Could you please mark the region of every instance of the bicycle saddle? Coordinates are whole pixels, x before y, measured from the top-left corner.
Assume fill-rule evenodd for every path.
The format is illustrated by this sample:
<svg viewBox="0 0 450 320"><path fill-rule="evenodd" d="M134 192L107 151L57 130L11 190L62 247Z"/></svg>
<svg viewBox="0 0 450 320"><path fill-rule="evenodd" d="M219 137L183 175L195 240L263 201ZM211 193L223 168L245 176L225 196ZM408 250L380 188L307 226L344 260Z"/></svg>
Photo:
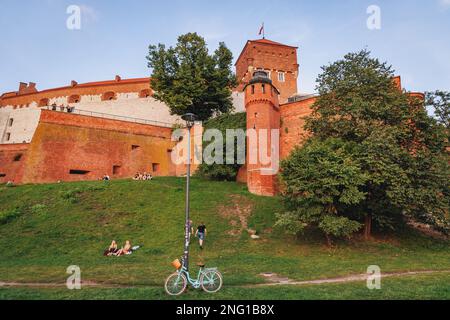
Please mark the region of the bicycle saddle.
<svg viewBox="0 0 450 320"><path fill-rule="evenodd" d="M199 262L198 264L197 262L197 266L201 267L201 268L205 267L205 263Z"/></svg>

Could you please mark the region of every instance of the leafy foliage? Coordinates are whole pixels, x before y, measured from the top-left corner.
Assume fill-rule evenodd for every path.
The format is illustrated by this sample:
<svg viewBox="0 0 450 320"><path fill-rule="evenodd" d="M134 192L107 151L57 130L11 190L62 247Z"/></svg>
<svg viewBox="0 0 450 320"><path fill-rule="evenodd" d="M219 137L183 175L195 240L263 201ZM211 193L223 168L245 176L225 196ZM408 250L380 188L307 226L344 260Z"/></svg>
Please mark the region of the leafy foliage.
<svg viewBox="0 0 450 320"><path fill-rule="evenodd" d="M324 210L332 207L339 216L359 220L366 217L366 232L370 232L370 220L374 220L379 226L394 229L405 218L420 220L432 225L442 231L448 231L450 226L448 217L449 199L449 175L448 155L445 151L446 135L442 125L428 115L422 100L398 88L393 80L394 73L390 65L370 57L370 52L364 50L359 52L347 54L343 59L322 68L323 72L318 78L318 91L320 95L313 106L313 112L306 120L305 128L313 133L313 141L294 153L283 164L283 178L287 186L285 198L290 205L295 204L299 220L317 224L326 233L333 231L335 236L345 235L353 228L331 228L329 218L325 224L309 218L312 212L317 212L322 218ZM339 148L330 148L331 141L338 142ZM347 198L342 194L348 187L351 192ZM336 162L338 153L342 158ZM359 180L353 181L355 173ZM336 220L337 225L345 222ZM322 153L312 152L323 149ZM329 174L330 179L324 179ZM358 184L344 184L351 182Z"/></svg>
<svg viewBox="0 0 450 320"><path fill-rule="evenodd" d="M306 145L300 148L296 148L286 160L282 161L282 179L285 184L285 200L289 212L278 215L277 226L284 228L291 233L299 233L308 225L316 226L328 236L347 237L360 228L360 224L343 216L351 205L357 204L365 198L365 193L361 190L367 179L360 167L352 158L350 147L340 139L332 138L322 141L313 137Z"/></svg>
<svg viewBox="0 0 450 320"><path fill-rule="evenodd" d="M165 44L149 45L148 67L152 69L151 86L155 91L154 98L167 104L173 114L182 115L189 112L197 115L200 120L206 120L216 114L225 113L232 109L231 90L235 83L235 77L231 70L233 56L231 52L224 43L220 43L218 48L211 56L208 52L205 40L194 32L179 36L177 46L166 49Z"/></svg>
<svg viewBox="0 0 450 320"><path fill-rule="evenodd" d="M203 163L198 167L197 175L206 178L214 180L222 180L235 181L239 170L242 165L237 163L237 158L238 152L242 151L245 155L245 145L237 145L237 139L235 139L234 146L234 150L228 150L228 152L234 151L234 164L209 164ZM226 137L226 129L241 129L245 130L246 126L246 115L245 111L240 113L232 114L227 113L212 119L204 123L204 130L215 129L219 130L224 138ZM223 150L224 158L228 154L224 142ZM204 142L204 147L208 143Z"/></svg>
<svg viewBox="0 0 450 320"><path fill-rule="evenodd" d="M427 106L434 108L434 113L436 117L439 124L443 125L446 129L447 133L448 141L450 141L450 92L437 90L434 92L426 92L426 102Z"/></svg>

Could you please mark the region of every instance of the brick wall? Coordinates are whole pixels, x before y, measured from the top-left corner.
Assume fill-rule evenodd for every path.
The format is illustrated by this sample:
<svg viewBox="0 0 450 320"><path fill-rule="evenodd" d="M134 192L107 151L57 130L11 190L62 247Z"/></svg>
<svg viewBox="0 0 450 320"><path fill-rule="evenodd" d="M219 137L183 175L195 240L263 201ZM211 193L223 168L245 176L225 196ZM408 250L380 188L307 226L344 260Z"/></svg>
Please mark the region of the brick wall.
<svg viewBox="0 0 450 320"><path fill-rule="evenodd" d="M43 110L39 124L32 142L29 146L24 165L25 166L21 183L41 183L61 181L94 180L106 174L114 178L132 177L137 171L144 172L151 172L154 176L174 174L174 169L170 160L170 151L174 143L170 139L172 129L141 124L55 112Z"/></svg>
<svg viewBox="0 0 450 320"><path fill-rule="evenodd" d="M0 145L0 183L5 183L9 181L12 181L16 183L20 183L21 182L24 169L24 165L27 155L27 151L30 144L10 144L6 145Z"/></svg>

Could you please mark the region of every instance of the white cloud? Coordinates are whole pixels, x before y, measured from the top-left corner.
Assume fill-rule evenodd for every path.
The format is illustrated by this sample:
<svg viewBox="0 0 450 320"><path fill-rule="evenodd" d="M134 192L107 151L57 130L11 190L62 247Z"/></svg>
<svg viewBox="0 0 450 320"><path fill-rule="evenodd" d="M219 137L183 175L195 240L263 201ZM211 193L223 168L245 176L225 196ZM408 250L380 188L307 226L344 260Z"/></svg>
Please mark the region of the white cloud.
<svg viewBox="0 0 450 320"><path fill-rule="evenodd" d="M450 8L450 0L439 0L440 5L446 8Z"/></svg>

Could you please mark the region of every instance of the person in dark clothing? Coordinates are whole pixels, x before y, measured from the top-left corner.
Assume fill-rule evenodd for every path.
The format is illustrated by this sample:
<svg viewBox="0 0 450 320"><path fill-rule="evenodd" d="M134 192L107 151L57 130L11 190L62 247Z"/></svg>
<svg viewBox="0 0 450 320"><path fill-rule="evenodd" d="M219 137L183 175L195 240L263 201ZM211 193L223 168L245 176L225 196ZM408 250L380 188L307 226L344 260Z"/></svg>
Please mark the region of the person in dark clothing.
<svg viewBox="0 0 450 320"><path fill-rule="evenodd" d="M206 227L202 221L199 226L197 228L195 236L198 236L199 239L199 243L200 249L203 249L203 243L205 239L207 232Z"/></svg>

